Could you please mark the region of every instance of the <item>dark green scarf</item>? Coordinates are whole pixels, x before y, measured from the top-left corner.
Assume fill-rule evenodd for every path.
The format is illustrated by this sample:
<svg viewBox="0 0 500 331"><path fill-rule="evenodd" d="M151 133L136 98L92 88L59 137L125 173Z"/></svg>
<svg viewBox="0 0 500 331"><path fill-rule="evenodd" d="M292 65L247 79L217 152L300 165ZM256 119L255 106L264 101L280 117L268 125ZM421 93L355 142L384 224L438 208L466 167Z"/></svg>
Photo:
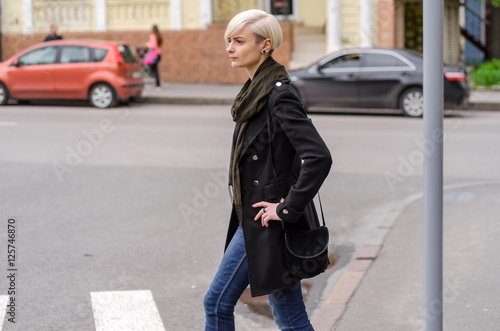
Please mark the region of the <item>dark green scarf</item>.
<svg viewBox="0 0 500 331"><path fill-rule="evenodd" d="M286 70L284 66L275 61L272 57L268 57L259 67L255 73L253 79L249 79L244 85L236 97L231 108L232 120L241 125L234 147L232 147L229 171L229 185L232 186L233 200L236 210L239 224L242 225L242 203L240 177L238 160L243 144L246 128L250 119L264 108L269 94L273 87L273 81L280 80L286 83L290 81Z"/></svg>

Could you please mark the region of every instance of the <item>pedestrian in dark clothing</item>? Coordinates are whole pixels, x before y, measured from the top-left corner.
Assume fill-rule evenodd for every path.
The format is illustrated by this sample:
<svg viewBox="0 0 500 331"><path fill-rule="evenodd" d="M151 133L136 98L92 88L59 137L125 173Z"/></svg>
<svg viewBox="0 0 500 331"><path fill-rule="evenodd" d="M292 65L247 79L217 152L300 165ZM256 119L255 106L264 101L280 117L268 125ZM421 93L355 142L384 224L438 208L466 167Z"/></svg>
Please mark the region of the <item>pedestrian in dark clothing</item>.
<svg viewBox="0 0 500 331"><path fill-rule="evenodd" d="M205 330L235 330L234 319L234 308L243 291L250 285L251 296L268 295L274 318L280 330L313 330L304 305L300 281L286 269L284 254L284 237L281 222L286 226L305 230L316 228L317 224L306 216L311 211L313 199L329 172L332 162L330 152L303 108L296 92L289 84L290 80L284 66L275 61L271 55L282 42L282 31L275 17L263 11L254 9L237 14L229 23L225 33L226 48L232 67L245 69L249 77L234 101L231 110L235 126L229 171L229 182L232 195L232 210L228 229L224 256L204 299L206 319Z"/></svg>
<svg viewBox="0 0 500 331"><path fill-rule="evenodd" d="M44 42L55 40L59 40L62 39L62 36L57 34L58 30L58 28L56 25L52 25L51 28L50 33L45 37Z"/></svg>

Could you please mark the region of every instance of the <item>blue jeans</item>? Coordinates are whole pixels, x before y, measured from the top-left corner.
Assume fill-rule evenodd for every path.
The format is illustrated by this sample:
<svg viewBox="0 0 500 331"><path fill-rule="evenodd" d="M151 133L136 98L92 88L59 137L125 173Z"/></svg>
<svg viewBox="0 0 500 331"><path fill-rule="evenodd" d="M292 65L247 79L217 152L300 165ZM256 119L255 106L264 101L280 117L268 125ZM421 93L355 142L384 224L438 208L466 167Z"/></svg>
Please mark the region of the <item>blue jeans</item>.
<svg viewBox="0 0 500 331"><path fill-rule="evenodd" d="M249 284L247 262L242 228L239 227L226 250L218 270L204 298L204 304L206 317L205 330L213 330L222 331L235 330L234 315L234 309L240 296ZM283 290L268 295L269 302L272 308L274 319L280 330L286 330L309 331L313 329L308 318L302 296L300 282L297 282L294 286L289 289Z"/></svg>

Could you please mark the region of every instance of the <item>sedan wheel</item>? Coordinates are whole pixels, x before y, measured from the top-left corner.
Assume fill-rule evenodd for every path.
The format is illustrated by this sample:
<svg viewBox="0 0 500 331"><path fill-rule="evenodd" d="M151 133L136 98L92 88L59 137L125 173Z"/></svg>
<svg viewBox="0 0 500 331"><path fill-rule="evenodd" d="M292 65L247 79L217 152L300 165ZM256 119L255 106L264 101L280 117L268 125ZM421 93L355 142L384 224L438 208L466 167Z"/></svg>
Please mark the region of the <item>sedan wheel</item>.
<svg viewBox="0 0 500 331"><path fill-rule="evenodd" d="M105 108L112 107L116 102L116 100L113 88L109 84L100 83L92 87L89 94L89 100L91 104L95 107L100 108Z"/></svg>
<svg viewBox="0 0 500 331"><path fill-rule="evenodd" d="M421 88L411 88L403 93L400 104L401 108L405 115L412 117L421 117L423 114L423 94Z"/></svg>
<svg viewBox="0 0 500 331"><path fill-rule="evenodd" d="M0 105L4 105L7 104L9 97L9 93L6 87L3 83L0 83Z"/></svg>

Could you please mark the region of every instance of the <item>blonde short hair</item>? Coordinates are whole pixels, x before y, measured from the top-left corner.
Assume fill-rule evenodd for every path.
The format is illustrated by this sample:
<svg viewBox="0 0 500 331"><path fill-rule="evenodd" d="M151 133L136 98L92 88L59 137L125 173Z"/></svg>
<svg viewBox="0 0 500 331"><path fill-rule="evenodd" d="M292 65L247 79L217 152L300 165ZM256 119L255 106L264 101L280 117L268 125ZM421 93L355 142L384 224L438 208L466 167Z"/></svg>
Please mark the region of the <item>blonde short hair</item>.
<svg viewBox="0 0 500 331"><path fill-rule="evenodd" d="M224 35L226 46L229 46L229 39L242 29L246 27L250 31L255 35L257 42L259 42L267 38L271 39L272 45L272 51L281 45L283 38L281 27L278 21L273 15L269 14L264 11L256 9L252 9L240 13L233 17L230 22L229 22Z"/></svg>

